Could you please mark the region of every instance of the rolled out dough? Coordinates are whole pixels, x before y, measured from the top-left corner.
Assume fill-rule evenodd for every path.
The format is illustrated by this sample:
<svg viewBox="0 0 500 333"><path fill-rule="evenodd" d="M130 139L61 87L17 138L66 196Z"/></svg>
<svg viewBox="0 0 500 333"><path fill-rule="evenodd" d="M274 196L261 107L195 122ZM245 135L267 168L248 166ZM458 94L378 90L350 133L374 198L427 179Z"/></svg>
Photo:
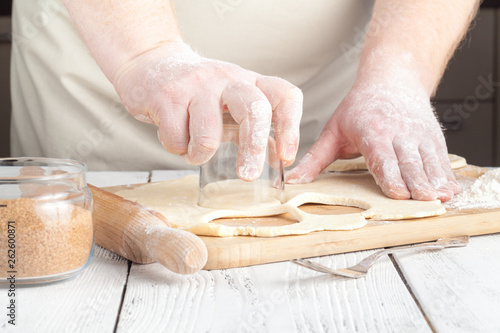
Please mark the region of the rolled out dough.
<svg viewBox="0 0 500 333"><path fill-rule="evenodd" d="M172 226L193 232L198 235L225 236L248 235L266 237L301 234L325 230L348 230L363 227L366 223L365 218L381 220L394 220L432 216L444 214L446 211L439 201L394 200L386 197L376 184L372 176L367 172L353 174L337 173L326 173L319 176L314 182L308 184L286 185L285 203L242 210L204 208L198 205L198 176L192 175L176 180L156 183L151 183L131 189L119 191L115 193L129 200L135 201L164 215ZM280 226L258 226L254 225L236 226L227 226L210 222L217 218L270 216L289 212L299 223ZM331 205L341 205L359 207L367 210L359 213L340 215L317 215L306 213L297 207L306 203L317 203ZM227 201L227 207L231 207L231 201Z"/></svg>
<svg viewBox="0 0 500 333"><path fill-rule="evenodd" d="M328 166L325 170L328 171L338 171L361 170L368 170L363 156L352 159L343 159L337 160ZM455 169L463 167L467 165L466 159L460 156L452 154L448 155L452 169Z"/></svg>

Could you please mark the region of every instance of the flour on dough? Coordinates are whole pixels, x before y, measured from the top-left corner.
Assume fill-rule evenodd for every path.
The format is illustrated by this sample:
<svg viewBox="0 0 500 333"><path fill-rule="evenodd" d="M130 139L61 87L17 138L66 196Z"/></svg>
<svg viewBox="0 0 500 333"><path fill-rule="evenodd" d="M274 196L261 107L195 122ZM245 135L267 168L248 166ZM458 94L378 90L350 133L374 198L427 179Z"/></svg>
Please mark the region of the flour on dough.
<svg viewBox="0 0 500 333"><path fill-rule="evenodd" d="M368 170L363 156L352 159L343 159L337 160L331 164L326 168L326 171L339 171L362 170ZM452 154L448 155L452 169L455 169L463 167L467 165L466 159L460 156Z"/></svg>
<svg viewBox="0 0 500 333"><path fill-rule="evenodd" d="M159 212L175 227L187 230L199 235L218 236L226 236L247 235L265 237L302 234L326 230L349 230L363 227L366 223L365 218L384 220L396 220L432 216L444 214L446 211L439 201L393 200L384 195L368 172L357 174L326 173L319 176L314 182L307 184L286 185L285 204L280 204L239 210L206 208L198 205L198 175L191 175L177 180L155 183L151 183L132 189L118 191L116 194ZM299 223L281 226L227 226L209 222L218 218L272 216L289 212ZM337 215L317 215L306 213L297 207L305 203L316 203L332 205L343 205L367 209L360 213ZM227 207L231 207L231 202L227 201Z"/></svg>

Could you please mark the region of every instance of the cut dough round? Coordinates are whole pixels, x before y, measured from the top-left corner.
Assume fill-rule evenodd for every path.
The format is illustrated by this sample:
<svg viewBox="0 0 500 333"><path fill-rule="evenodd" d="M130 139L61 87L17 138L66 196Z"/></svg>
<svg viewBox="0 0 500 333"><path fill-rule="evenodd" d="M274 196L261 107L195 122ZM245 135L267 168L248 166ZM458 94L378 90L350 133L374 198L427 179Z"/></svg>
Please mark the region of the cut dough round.
<svg viewBox="0 0 500 333"><path fill-rule="evenodd" d="M352 159L341 159L337 160L328 166L325 170L330 172L337 171L341 171L368 170L363 156ZM466 159L460 156L452 154L448 154L450 162L452 169L455 169L463 167L467 165Z"/></svg>

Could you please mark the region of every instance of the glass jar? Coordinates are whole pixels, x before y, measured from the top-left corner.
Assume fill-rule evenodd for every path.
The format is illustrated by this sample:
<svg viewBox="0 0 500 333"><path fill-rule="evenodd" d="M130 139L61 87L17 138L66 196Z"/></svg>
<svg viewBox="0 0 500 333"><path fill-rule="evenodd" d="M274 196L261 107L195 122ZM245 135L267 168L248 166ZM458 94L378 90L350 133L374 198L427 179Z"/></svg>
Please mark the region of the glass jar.
<svg viewBox="0 0 500 333"><path fill-rule="evenodd" d="M94 227L92 215L92 195L86 183L86 164L77 161L60 159L23 157L0 159L0 284L8 285L17 284L37 284L63 280L75 276L88 265L92 257L94 245Z"/></svg>
<svg viewBox="0 0 500 333"><path fill-rule="evenodd" d="M270 130L266 152L266 157L262 171L258 179L248 182L239 179L237 172L237 163L239 132L239 125L229 113L223 113L223 137L219 148L213 157L200 167L200 178L198 204L203 207L218 209L244 210L254 206L269 206L280 205L284 199L284 171L282 162L277 154L276 143L274 137L274 125Z"/></svg>

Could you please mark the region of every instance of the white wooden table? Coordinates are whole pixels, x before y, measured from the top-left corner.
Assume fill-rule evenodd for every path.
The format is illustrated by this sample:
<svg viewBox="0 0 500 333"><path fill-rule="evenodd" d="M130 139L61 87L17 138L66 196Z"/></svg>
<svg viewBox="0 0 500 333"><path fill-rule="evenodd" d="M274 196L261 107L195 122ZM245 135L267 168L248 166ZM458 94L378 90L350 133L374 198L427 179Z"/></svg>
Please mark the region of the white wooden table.
<svg viewBox="0 0 500 333"><path fill-rule="evenodd" d="M394 255L380 259L366 278L351 280L317 273L288 262L225 270L205 271L189 276L176 275L158 264L142 265L134 264L109 251L97 246L91 265L77 277L68 281L40 287L18 288L16 296L16 327L7 324L7 289L0 289L0 332L439 332L500 332L500 234L471 238L470 244L464 248L453 248L432 252L416 252ZM149 172L90 172L88 182L98 186L108 186L171 179L186 174L185 172L153 171ZM323 257L314 260L336 268L352 265L374 251L364 251Z"/></svg>

